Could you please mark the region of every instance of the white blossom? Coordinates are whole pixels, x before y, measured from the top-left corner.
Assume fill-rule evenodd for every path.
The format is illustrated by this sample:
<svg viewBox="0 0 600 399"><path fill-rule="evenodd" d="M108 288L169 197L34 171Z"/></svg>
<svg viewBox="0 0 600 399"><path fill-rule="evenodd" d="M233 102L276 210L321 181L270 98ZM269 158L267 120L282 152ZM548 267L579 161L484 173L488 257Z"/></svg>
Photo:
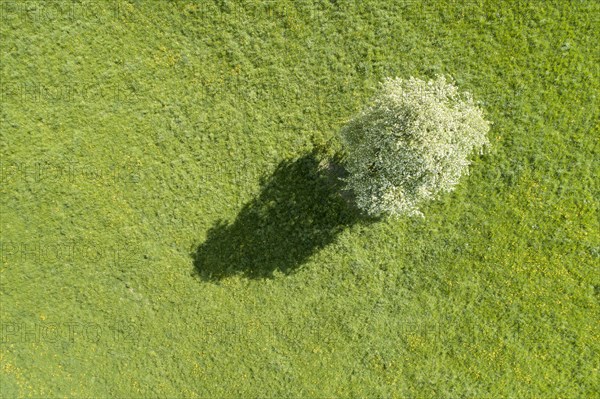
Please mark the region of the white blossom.
<svg viewBox="0 0 600 399"><path fill-rule="evenodd" d="M435 199L440 193L453 190L462 175L468 173L469 157L473 150L480 150L489 143L486 136L490 128L490 123L484 119L482 112L474 103L470 93L460 93L456 87L442 76L438 76L435 80L426 82L413 77L407 80L387 78L381 85L381 89L372 104L346 125L341 132L342 142L346 156L345 162L349 175L345 180L348 189L354 190L358 207L371 215L422 215L417 206L425 200Z"/></svg>

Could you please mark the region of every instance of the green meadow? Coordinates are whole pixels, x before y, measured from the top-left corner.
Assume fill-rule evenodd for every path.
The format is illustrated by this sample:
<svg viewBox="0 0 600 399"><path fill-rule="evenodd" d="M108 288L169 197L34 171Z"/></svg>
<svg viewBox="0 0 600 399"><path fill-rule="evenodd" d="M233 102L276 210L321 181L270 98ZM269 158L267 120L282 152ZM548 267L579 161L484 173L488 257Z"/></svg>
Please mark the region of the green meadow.
<svg viewBox="0 0 600 399"><path fill-rule="evenodd" d="M600 99L600 4L597 0L499 1L408 0L254 1L205 0L1 1L0 23L0 398L88 397L93 398L600 398ZM460 90L470 91L492 124L489 149L473 156L470 171L453 192L422 207L425 218L365 219L340 195L339 172L325 168L327 142L334 142L341 128L368 103L385 77L433 79L438 73L453 77Z"/></svg>

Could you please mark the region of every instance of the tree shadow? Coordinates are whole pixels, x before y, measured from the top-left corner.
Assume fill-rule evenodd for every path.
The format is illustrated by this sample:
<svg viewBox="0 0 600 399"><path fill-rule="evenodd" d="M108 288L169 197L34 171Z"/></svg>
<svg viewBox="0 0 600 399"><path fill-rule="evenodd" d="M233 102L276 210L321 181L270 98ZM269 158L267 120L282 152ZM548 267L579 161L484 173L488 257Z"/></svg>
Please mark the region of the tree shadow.
<svg viewBox="0 0 600 399"><path fill-rule="evenodd" d="M320 163L318 154L314 151L294 161L282 161L270 177L261 179L261 194L244 206L232 224L219 220L208 232L207 239L192 254L196 274L205 281L217 281L230 275L242 275L252 279L272 277L275 270L290 274L299 268L312 254L334 241L335 237L346 228L358 223L369 224L377 220L363 216L352 204L350 193L343 191L343 184L339 178L344 176L344 169L334 164Z"/></svg>

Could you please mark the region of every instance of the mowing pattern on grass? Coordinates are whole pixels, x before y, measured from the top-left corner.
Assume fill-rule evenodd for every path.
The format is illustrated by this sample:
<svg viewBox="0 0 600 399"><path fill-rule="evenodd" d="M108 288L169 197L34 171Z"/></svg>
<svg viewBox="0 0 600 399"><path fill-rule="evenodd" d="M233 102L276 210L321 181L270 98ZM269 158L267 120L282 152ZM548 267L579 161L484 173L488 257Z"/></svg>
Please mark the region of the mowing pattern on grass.
<svg viewBox="0 0 600 399"><path fill-rule="evenodd" d="M323 2L179 1L0 1L0 245L0 396L5 397L522 397L598 397L600 296L599 144L599 3L595 1L348 1ZM431 78L438 74L454 76L457 86L472 93L495 123L489 135L493 152L475 158L469 175L454 192L422 208L425 220L404 219L374 223L357 222L316 166L311 139L328 140L371 99L379 81L388 76Z"/></svg>

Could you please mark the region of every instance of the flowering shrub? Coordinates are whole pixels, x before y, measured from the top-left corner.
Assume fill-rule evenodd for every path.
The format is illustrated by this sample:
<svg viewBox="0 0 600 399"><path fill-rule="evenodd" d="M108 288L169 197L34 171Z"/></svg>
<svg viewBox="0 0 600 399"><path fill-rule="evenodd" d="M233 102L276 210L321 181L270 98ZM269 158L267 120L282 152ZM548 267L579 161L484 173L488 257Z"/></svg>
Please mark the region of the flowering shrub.
<svg viewBox="0 0 600 399"><path fill-rule="evenodd" d="M371 216L390 215L422 215L417 206L423 201L436 198L440 193L453 190L462 174L468 173L469 156L474 149L481 150L488 142L486 137L490 123L483 118L482 111L474 104L470 93L459 93L456 87L442 76L428 82L415 78L405 80L388 78L381 84L381 88L372 105L364 110L341 130L341 140L345 156L344 165L349 174L344 180L348 189L353 191L357 206Z"/></svg>

